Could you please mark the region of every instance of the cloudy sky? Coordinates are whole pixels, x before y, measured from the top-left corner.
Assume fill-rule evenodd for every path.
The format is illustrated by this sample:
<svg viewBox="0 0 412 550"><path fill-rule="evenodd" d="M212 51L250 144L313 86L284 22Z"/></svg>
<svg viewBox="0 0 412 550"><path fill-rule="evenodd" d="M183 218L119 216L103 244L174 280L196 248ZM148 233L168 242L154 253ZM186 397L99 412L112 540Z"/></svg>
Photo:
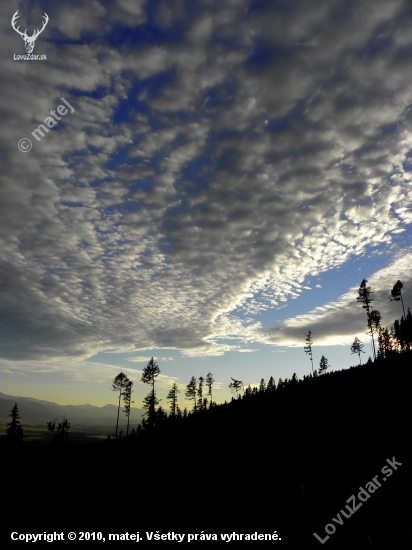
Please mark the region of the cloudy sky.
<svg viewBox="0 0 412 550"><path fill-rule="evenodd" d="M234 0L34 1L3 1L0 6L1 43L0 324L0 391L66 403L102 405L115 400L109 384L121 369L135 381L135 406L150 389L139 382L142 369L153 355L160 366L159 397L163 398L174 380L183 388L192 377L213 373L218 385L216 400L228 399L230 376L254 384L263 378L309 374L311 364L303 349L308 330L312 331L315 367L323 353L334 370L357 363L349 348L356 334L365 343L366 359L371 352L364 311L355 299L361 279L367 278L384 324L389 325L401 315L401 305L387 298L397 278L403 280L405 305L412 305L411 177L412 163L412 6L409 0ZM24 40L10 25L17 9L19 31L32 35L48 14L49 22L37 39L32 53L48 59L27 61L15 58L26 53ZM48 132L32 134L40 124L48 124Z"/></svg>

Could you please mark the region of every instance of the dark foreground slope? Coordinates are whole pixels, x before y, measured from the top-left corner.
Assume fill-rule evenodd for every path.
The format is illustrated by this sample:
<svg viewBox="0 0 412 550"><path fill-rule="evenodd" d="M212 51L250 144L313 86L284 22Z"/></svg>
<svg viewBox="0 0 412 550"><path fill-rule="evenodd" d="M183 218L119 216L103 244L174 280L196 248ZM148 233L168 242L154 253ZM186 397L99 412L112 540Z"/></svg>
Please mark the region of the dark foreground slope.
<svg viewBox="0 0 412 550"><path fill-rule="evenodd" d="M235 401L175 422L169 421L138 438L89 446L67 445L63 448L24 446L20 449L1 448L4 480L9 480L8 489L3 488L3 536L9 536L9 532L100 531L107 537L109 533L144 533L152 531L192 534L251 533L279 533L280 541L260 541L286 548L410 548L412 541L411 471L412 455L410 448L412 371L409 357L403 354L390 363L372 364L293 383L284 388ZM374 477L380 484L372 494L365 489ZM353 512L345 508L348 500ZM324 528L329 524L330 538ZM312 533L317 533L323 544Z"/></svg>

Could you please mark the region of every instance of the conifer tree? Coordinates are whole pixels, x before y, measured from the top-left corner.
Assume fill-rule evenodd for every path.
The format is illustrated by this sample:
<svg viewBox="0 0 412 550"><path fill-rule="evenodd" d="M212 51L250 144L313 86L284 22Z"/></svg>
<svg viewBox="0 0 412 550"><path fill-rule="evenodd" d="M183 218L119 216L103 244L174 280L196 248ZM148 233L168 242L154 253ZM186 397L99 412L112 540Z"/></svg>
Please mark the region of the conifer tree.
<svg viewBox="0 0 412 550"><path fill-rule="evenodd" d="M7 442L13 444L21 443L23 438L23 430L20 424L20 415L18 409L17 403L13 406L9 415L11 418L11 422L7 423L7 427L6 431L7 435Z"/></svg>
<svg viewBox="0 0 412 550"><path fill-rule="evenodd" d="M200 375L198 382L198 387L197 391L198 397L197 401L199 410L202 410L203 408L203 392L204 378L201 376Z"/></svg>
<svg viewBox="0 0 412 550"><path fill-rule="evenodd" d="M381 315L379 311L377 310L372 310L370 313L370 324L372 329L374 333L378 332L380 327Z"/></svg>
<svg viewBox="0 0 412 550"><path fill-rule="evenodd" d="M156 412L156 418L157 424L163 422L167 420L167 413L163 410L164 409L160 406Z"/></svg>
<svg viewBox="0 0 412 550"><path fill-rule="evenodd" d="M378 357L382 358L386 358L390 357L392 350L393 352L392 337L390 333L387 328L380 328L378 335L378 344L379 348L378 353Z"/></svg>
<svg viewBox="0 0 412 550"><path fill-rule="evenodd" d="M298 384L298 380L299 381L297 376L295 372L294 372L290 381L291 386L292 385L294 385Z"/></svg>
<svg viewBox="0 0 412 550"><path fill-rule="evenodd" d="M170 406L171 415L174 416L178 413L179 408L177 404L177 394L181 392L178 388L177 384L174 382L172 386L167 395L167 400L169 400Z"/></svg>
<svg viewBox="0 0 412 550"><path fill-rule="evenodd" d="M148 410L145 414L147 418L145 425L148 426L152 426L155 424L156 416L156 408L160 401L159 400L156 395L156 393L152 388L143 400L143 408Z"/></svg>
<svg viewBox="0 0 412 550"><path fill-rule="evenodd" d="M119 418L120 408L120 403L127 385L129 381L128 377L122 372L120 372L114 379L112 383L112 391L119 392L118 413L117 417L116 430L116 438L117 438Z"/></svg>
<svg viewBox="0 0 412 550"><path fill-rule="evenodd" d="M124 411L126 415L127 419L127 427L126 436L128 436L129 432L129 424L131 408L131 404L135 401L132 401L133 386L133 382L130 380L128 380L123 393L123 399L125 406Z"/></svg>
<svg viewBox="0 0 412 550"><path fill-rule="evenodd" d="M159 403L160 400L157 398L156 393L154 387L155 382L155 378L161 373L156 361L152 357L145 368L144 368L142 373L141 382L148 384L152 386L152 388L148 395L144 398L144 402L143 407L148 409L147 416L147 426L153 426L156 422L156 407Z"/></svg>
<svg viewBox="0 0 412 550"><path fill-rule="evenodd" d="M264 379L262 378L259 385L259 393L264 393L266 390L266 384Z"/></svg>
<svg viewBox="0 0 412 550"><path fill-rule="evenodd" d="M269 379L266 389L267 392L271 392L275 390L276 388L275 380L274 379L272 375Z"/></svg>
<svg viewBox="0 0 412 550"><path fill-rule="evenodd" d="M363 344L360 339L356 336L351 346L351 354L358 354L359 358L359 364L361 364L361 359L360 355L361 353L365 353L363 350L364 345Z"/></svg>
<svg viewBox="0 0 412 550"><path fill-rule="evenodd" d="M205 384L208 389L208 391L207 395L210 395L210 406L211 408L213 403L212 398L212 391L213 385L215 381L212 374L209 372L206 377L206 380Z"/></svg>
<svg viewBox="0 0 412 550"><path fill-rule="evenodd" d="M53 421L47 422L47 427L49 431L53 434L55 432L52 442L55 444L64 444L68 443L68 436L70 428L70 424L67 418L63 418L63 422L59 422L56 418ZM56 425L57 421L59 423Z"/></svg>
<svg viewBox="0 0 412 550"><path fill-rule="evenodd" d="M403 283L399 280L398 280L391 291L390 300L393 301L401 301L403 312L403 317L406 318L405 310L404 305L402 294Z"/></svg>
<svg viewBox="0 0 412 550"><path fill-rule="evenodd" d="M371 314L371 303L374 301L371 297L372 291L367 285L368 280L363 279L359 287L358 292L357 301L362 304L362 308L366 310L367 316L367 324L371 337L374 360L376 359L376 352L374 338L373 334L374 334L372 323Z"/></svg>
<svg viewBox="0 0 412 550"><path fill-rule="evenodd" d="M319 370L319 375L321 375L324 373L325 373L329 366L328 361L322 354L322 356L320 361Z"/></svg>
<svg viewBox="0 0 412 550"><path fill-rule="evenodd" d="M306 345L304 348L305 353L309 355L311 361L312 367L312 374L313 372L313 363L312 348L313 342L311 338L311 332L309 329L309 331L306 338Z"/></svg>
<svg viewBox="0 0 412 550"><path fill-rule="evenodd" d="M197 396L197 381L196 379L193 375L190 381L188 385L187 383L185 395L187 399L195 401L194 402L193 411L196 411L197 409L196 394Z"/></svg>

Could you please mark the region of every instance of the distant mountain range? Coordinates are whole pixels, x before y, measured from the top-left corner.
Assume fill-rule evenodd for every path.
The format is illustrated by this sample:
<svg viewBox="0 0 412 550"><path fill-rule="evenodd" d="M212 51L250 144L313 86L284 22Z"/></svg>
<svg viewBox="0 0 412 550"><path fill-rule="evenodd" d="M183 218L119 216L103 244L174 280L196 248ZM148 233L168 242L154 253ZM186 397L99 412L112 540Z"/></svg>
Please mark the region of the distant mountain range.
<svg viewBox="0 0 412 550"><path fill-rule="evenodd" d="M8 395L0 392L0 422L10 422L9 413L16 402L21 417L20 421L23 428L25 423L30 424L38 424L45 427L47 422L55 419L62 421L64 417L68 419L72 429L79 429L90 427L100 427L115 426L117 417L118 406L112 404L108 404L102 407L93 406L88 404L82 405L71 405L63 406L56 403L33 398ZM131 427L135 427L140 422L145 411L142 409L131 407L130 422ZM126 416L122 411L123 407L121 407L119 422L119 429L126 427Z"/></svg>

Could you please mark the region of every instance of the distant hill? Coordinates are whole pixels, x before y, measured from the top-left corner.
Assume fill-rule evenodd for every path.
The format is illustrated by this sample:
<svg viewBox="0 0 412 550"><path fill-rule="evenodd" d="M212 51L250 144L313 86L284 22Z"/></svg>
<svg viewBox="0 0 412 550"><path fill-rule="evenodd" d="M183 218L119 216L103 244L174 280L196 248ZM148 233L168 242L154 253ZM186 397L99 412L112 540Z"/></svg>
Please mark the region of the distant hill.
<svg viewBox="0 0 412 550"><path fill-rule="evenodd" d="M0 422L8 422L10 411L16 402L21 416L20 422L24 428L24 423L45 425L48 421L55 419L62 420L65 416L69 421L73 429L78 428L115 426L118 406L112 404L108 404L102 407L93 406L88 404L80 405L71 405L63 406L56 403L28 397L14 396L8 395L0 392ZM140 422L145 411L142 409L131 407L130 424L135 427ZM119 424L120 429L126 427L126 416L120 411Z"/></svg>

